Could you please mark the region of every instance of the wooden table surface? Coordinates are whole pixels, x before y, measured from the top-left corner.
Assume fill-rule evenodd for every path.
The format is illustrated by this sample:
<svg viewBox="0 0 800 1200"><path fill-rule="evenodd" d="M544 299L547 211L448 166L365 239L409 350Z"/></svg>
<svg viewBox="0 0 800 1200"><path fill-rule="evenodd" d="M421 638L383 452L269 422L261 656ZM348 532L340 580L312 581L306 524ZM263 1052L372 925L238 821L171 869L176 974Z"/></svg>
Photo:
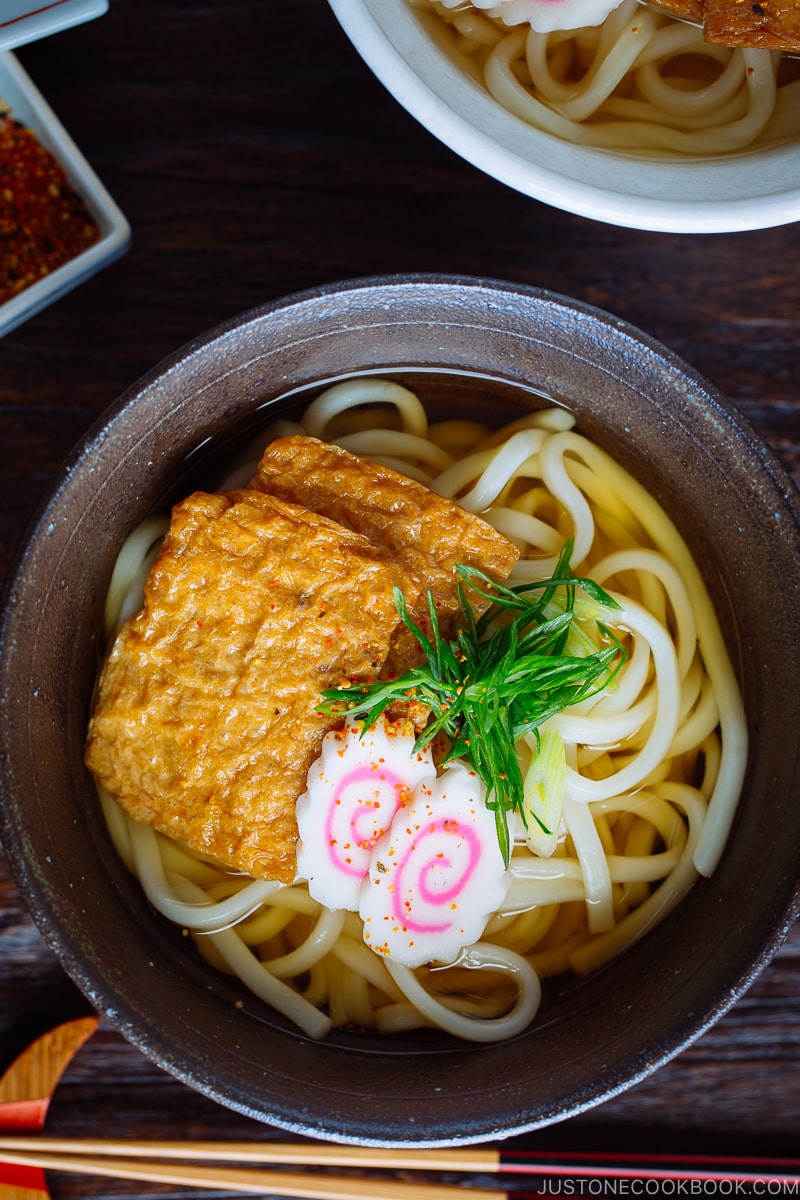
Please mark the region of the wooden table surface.
<svg viewBox="0 0 800 1200"><path fill-rule="evenodd" d="M94 419L138 376L193 336L247 308L302 288L338 279L407 271L468 273L542 286L600 306L660 339L729 395L800 483L800 283L797 226L731 235L677 236L623 230L561 213L509 190L470 167L416 124L370 75L322 1L162 0L156 6L113 0L101 19L19 49L18 56L132 224L133 240L129 254L0 342L0 574L61 460ZM789 1154L795 1151L800 1118L800 930L797 926L771 965L725 1017L679 1057L631 1090L582 1115L530 1136L532 1146ZM265 1131L171 1080L104 1024L74 1060L56 1092L47 1127L55 1133L248 1138ZM36 1034L88 1008L41 940L0 853L0 1071ZM162 1193L159 1188L59 1176L50 1180L53 1197Z"/></svg>

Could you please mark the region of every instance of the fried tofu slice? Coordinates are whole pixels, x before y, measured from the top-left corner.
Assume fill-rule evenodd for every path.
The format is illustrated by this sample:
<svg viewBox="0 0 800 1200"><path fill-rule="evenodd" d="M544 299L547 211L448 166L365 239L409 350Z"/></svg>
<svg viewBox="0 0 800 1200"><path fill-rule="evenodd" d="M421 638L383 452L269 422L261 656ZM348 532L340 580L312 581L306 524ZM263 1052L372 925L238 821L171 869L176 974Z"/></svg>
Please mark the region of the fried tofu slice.
<svg viewBox="0 0 800 1200"><path fill-rule="evenodd" d="M659 7L679 18L701 24L703 17L703 0L659 0Z"/></svg>
<svg viewBox="0 0 800 1200"><path fill-rule="evenodd" d="M385 550L407 571L422 599L418 604L410 594L405 598L415 620L425 632L430 633L426 592L432 591L442 634L448 637L460 611L454 567L459 561L479 568L497 582L505 580L519 556L516 546L484 520L408 477L333 444L307 436L295 435L277 439L267 446L250 486L291 502L302 504L360 533ZM384 668L383 677L394 678L419 660L419 646L406 626L402 626ZM488 606L476 593L466 589L471 606L478 614Z"/></svg>
<svg viewBox="0 0 800 1200"><path fill-rule="evenodd" d="M759 3L752 3L747 0L705 0L703 7L704 38L707 42L730 47L750 47L789 51L800 51L800 0L763 0Z"/></svg>
<svg viewBox="0 0 800 1200"><path fill-rule="evenodd" d="M409 573L371 540L323 516L264 493L244 490L220 495L196 493L176 506L159 557L148 579L142 611L123 626L104 666L88 734L86 761L95 778L131 816L236 869L258 877L291 883L296 874L296 802L331 721L315 711L322 690L346 679L373 679L385 661L398 620L393 587L417 599Z"/></svg>
<svg viewBox="0 0 800 1200"><path fill-rule="evenodd" d="M704 40L709 43L732 48L762 48L792 52L800 51L800 0L764 0L760 3L754 3L750 0L659 0L659 8L679 18L702 25Z"/></svg>

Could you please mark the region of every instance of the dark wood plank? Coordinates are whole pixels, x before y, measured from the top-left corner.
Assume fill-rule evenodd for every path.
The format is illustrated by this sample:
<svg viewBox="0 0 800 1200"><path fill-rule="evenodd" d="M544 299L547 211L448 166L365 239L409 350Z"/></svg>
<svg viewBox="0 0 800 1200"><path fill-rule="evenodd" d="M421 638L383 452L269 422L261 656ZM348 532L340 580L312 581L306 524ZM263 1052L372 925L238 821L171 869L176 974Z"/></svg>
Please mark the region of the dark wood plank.
<svg viewBox="0 0 800 1200"><path fill-rule="evenodd" d="M0 342L0 574L63 458L95 419L122 391L166 354L221 320L274 297L336 279L404 271L469 273L541 285L592 303L640 326L695 366L739 407L800 483L800 407L796 366L800 352L796 227L721 236L671 236L617 229L548 209L479 174L419 127L371 77L321 0L266 5L260 0L166 0L157 6L114 0L104 18L21 50L19 56L134 227L130 254ZM792 1152L800 1122L800 930L795 929L773 962L726 1016L672 1063L600 1108L530 1137L540 1147ZM195 1137L278 1136L192 1093L158 1070L105 1024L67 1070L50 1112L53 1132L159 1136L167 1125ZM84 1012L87 1006L39 937L0 856L0 1067L50 1024ZM55 1197L167 1194L162 1189L58 1176L51 1187Z"/></svg>

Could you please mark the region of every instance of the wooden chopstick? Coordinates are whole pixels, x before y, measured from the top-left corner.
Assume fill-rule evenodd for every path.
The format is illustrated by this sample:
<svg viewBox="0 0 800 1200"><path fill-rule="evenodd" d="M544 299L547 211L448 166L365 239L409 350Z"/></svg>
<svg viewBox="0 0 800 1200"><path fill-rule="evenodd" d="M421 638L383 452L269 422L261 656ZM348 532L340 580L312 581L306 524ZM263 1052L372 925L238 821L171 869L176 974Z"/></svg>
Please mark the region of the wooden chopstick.
<svg viewBox="0 0 800 1200"><path fill-rule="evenodd" d="M800 1176L800 1159L741 1156L632 1154L531 1151L485 1147L417 1148L365 1147L323 1143L176 1141L76 1138L31 1135L0 1137L0 1162L177 1183L198 1171L197 1183L207 1184L213 1168L198 1163L258 1164L273 1167L351 1167L374 1170L394 1169L460 1173L572 1177L705 1180L778 1181L795 1185ZM368 1195L376 1181L344 1181L309 1173L294 1177L281 1172L249 1172L232 1166L213 1175L218 1187L220 1176L232 1181L229 1190L262 1190L267 1179L274 1194L315 1197L322 1193L307 1190L314 1181L323 1179L329 1188L323 1195L341 1200ZM406 1184L381 1180L381 1190L388 1200L418 1200L429 1195L435 1200L447 1200L452 1194L464 1198L464 1187L455 1192L440 1185ZM505 1200L506 1193L469 1188L469 1196ZM296 1190L281 1193L275 1185L282 1181ZM193 1160L194 1166L173 1165ZM120 1164L127 1168L127 1175L120 1174ZM130 1175L133 1170L150 1173Z"/></svg>
<svg viewBox="0 0 800 1200"><path fill-rule="evenodd" d="M49 1136L0 1136L0 1156L6 1151L29 1152L33 1149L49 1154L158 1159L269 1164L273 1165L355 1167L378 1169L402 1168L411 1170L499 1172L501 1160L499 1152L491 1149L455 1147L418 1149L367 1147L322 1143L179 1141L76 1138L61 1138Z"/></svg>
<svg viewBox="0 0 800 1200"><path fill-rule="evenodd" d="M409 1183L380 1178L344 1178L310 1172L296 1173L258 1169L201 1165L130 1157L117 1157L105 1153L95 1156L69 1152L63 1153L7 1149L8 1141L21 1139L4 1139L0 1148L0 1160L7 1164L89 1175L197 1187L211 1187L219 1190L242 1193L269 1193L276 1196L302 1198L306 1200L374 1200L377 1191L383 1200L467 1200L508 1200L508 1193L477 1188L465 1191L464 1187L421 1182Z"/></svg>

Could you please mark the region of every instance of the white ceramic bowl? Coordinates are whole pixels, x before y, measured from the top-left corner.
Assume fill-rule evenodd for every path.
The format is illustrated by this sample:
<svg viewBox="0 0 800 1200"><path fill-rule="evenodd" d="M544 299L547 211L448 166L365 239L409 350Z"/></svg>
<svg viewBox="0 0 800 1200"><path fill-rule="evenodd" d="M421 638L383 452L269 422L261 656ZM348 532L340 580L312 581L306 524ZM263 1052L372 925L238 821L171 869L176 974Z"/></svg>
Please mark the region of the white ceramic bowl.
<svg viewBox="0 0 800 1200"><path fill-rule="evenodd" d="M417 12L403 0L329 0L331 9L361 57L390 92L423 126L468 162L520 192L562 210L615 225L662 232L717 233L772 227L800 219L800 142L713 158L658 159L643 155L623 154L570 144L532 128L502 108L486 91L465 75L430 38Z"/></svg>

